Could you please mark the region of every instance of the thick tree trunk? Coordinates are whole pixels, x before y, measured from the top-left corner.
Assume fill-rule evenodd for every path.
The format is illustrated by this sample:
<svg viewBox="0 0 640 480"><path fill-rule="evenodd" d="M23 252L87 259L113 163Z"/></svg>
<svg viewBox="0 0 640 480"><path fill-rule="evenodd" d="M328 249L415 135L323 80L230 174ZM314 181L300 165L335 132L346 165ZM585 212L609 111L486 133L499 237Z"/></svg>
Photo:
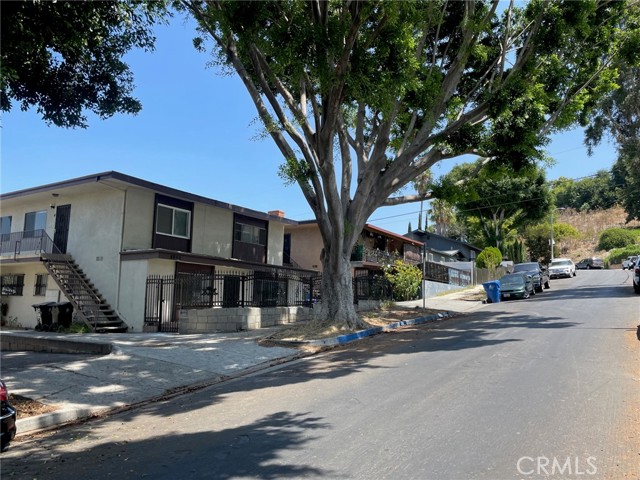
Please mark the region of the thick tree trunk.
<svg viewBox="0 0 640 480"><path fill-rule="evenodd" d="M359 328L364 326L356 312L353 293L353 284L351 270L350 257L343 255L339 252L331 251L327 255L325 249L325 256L323 260L323 267L321 313L322 318L330 321L335 324L344 325L350 328Z"/></svg>

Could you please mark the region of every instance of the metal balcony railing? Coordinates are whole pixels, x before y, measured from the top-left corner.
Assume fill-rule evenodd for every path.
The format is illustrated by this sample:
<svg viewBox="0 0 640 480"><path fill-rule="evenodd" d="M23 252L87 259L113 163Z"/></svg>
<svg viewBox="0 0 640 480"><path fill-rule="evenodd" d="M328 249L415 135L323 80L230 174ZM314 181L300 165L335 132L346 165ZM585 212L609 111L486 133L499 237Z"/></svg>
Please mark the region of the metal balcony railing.
<svg viewBox="0 0 640 480"><path fill-rule="evenodd" d="M7 256L12 255L14 258L22 254L32 253L34 254L49 253L53 253L54 245L52 240L48 235L44 229L39 230L15 232L8 234L2 234L0 237L0 256Z"/></svg>

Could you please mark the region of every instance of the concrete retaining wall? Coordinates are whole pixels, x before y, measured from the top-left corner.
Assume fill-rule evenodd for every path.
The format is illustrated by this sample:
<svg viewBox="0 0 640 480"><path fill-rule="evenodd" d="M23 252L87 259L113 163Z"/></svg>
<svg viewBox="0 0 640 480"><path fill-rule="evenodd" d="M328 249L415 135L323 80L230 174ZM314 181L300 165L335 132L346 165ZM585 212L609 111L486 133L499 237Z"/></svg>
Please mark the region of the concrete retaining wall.
<svg viewBox="0 0 640 480"><path fill-rule="evenodd" d="M244 307L246 308L225 308L193 309L180 311L179 328L179 333L184 334L226 332L232 332L244 330L251 330L313 319L313 309L304 307L284 307L262 308Z"/></svg>
<svg viewBox="0 0 640 480"><path fill-rule="evenodd" d="M101 343L67 340L56 338L49 338L43 337L12 335L11 333L3 332L0 336L0 348L4 351L27 351L57 353L70 353L89 354L106 355L112 352L112 345L109 343Z"/></svg>
<svg viewBox="0 0 640 480"><path fill-rule="evenodd" d="M301 307L288 307L256 308L252 307L195 309L183 310L179 311L179 334L190 334L224 332L233 332L245 330L251 330L312 320L320 312L320 306L316 304L315 308ZM360 301L356 307L358 311L375 309L380 306L380 301Z"/></svg>

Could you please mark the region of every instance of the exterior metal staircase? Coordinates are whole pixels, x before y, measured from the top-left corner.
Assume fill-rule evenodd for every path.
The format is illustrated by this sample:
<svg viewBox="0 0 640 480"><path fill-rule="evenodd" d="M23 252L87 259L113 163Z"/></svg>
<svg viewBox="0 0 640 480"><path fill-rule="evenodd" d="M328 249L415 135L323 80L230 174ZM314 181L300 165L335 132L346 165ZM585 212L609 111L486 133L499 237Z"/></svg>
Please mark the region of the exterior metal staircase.
<svg viewBox="0 0 640 480"><path fill-rule="evenodd" d="M93 332L104 333L127 332L128 326L102 297L98 291L70 255L57 253L42 253L41 257L46 269L67 298L72 303L75 312Z"/></svg>

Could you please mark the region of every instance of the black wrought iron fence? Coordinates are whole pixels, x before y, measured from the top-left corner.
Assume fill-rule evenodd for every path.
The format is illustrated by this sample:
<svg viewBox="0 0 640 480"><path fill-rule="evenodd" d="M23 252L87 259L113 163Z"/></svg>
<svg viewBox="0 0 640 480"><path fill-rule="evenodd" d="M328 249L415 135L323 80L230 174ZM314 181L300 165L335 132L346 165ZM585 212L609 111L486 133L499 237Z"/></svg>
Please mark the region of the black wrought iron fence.
<svg viewBox="0 0 640 480"><path fill-rule="evenodd" d="M146 284L145 325L158 327L159 331L177 331L178 311L184 309L196 309L213 308L311 306L314 300L314 293L318 285L313 276L295 271L243 271L214 274L179 274L175 276L148 276Z"/></svg>

